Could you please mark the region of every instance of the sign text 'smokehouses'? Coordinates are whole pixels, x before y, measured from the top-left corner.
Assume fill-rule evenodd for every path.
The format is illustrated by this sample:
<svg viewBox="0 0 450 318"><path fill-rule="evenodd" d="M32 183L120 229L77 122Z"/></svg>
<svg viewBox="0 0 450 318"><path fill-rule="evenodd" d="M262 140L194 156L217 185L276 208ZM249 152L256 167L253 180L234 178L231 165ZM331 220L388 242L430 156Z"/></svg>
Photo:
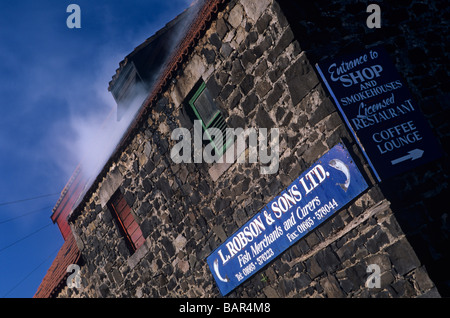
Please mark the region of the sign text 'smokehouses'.
<svg viewBox="0 0 450 318"><path fill-rule="evenodd" d="M313 166L303 173L290 185L207 257L207 262L220 290L223 295L227 294L254 274L281 253L323 222L329 217L365 190L368 186L343 144L338 144L316 162Z"/></svg>
<svg viewBox="0 0 450 318"><path fill-rule="evenodd" d="M375 47L360 52L320 62L315 66L330 92L339 110L363 151L366 158L379 181L383 180L411 169L417 166L436 159L442 155L440 147L431 130L397 71L384 47Z"/></svg>

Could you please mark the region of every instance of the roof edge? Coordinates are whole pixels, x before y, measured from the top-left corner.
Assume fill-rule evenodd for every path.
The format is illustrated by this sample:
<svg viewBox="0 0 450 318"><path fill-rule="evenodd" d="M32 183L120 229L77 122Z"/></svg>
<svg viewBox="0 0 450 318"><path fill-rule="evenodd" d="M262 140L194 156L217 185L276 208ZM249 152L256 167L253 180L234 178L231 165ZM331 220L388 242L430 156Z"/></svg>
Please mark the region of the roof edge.
<svg viewBox="0 0 450 318"><path fill-rule="evenodd" d="M219 7L228 0L205 0L205 2L197 14L190 26L184 38L176 48L162 71L160 76L153 86L151 92L146 99L112 154L80 201L68 216L68 221L73 222L81 213L85 205L87 200L96 190L98 185L107 173L114 160L120 155L121 151L125 148L128 141L133 137L136 130L143 122L143 118L149 111L152 105L156 103L163 92L163 89L167 86L178 67L188 56L188 52L191 47L197 43L206 30L213 17L218 13Z"/></svg>

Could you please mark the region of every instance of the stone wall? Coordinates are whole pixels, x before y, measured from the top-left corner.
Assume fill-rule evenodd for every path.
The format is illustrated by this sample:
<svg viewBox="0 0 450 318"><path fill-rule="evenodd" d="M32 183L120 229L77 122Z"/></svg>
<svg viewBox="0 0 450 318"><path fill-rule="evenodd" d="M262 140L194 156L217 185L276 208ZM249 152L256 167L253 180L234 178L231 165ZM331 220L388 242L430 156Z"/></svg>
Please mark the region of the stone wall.
<svg viewBox="0 0 450 318"><path fill-rule="evenodd" d="M417 103L428 121L446 154L441 160L436 161L384 182L380 185L383 193L390 201L397 219L419 257L426 266L433 280L444 295L450 296L450 274L447 269L450 265L450 222L448 205L446 199L450 196L449 179L450 169L448 155L450 151L450 126L448 121L450 105L448 62L450 57L449 49L450 37L448 21L448 4L444 1L427 2L411 0L391 1L374 1L380 5L381 13L381 29L368 29L365 25L368 14L366 10L368 3L361 1L300 1L280 0L279 2L301 46L307 53L311 63L352 51L357 51L364 47L381 44L386 48Z"/></svg>
<svg viewBox="0 0 450 318"><path fill-rule="evenodd" d="M109 169L108 173L71 226L82 254L81 289L63 289L59 297L216 297L221 296L206 263L207 256L321 156L339 142L344 142L371 186L366 192L286 251L268 266L230 293L228 297L392 297L439 296L435 286L398 223L389 201L374 181L368 166L318 78L310 60L277 2L269 0L229 1L219 12L157 104L153 106L148 118L135 134L132 141ZM278 174L261 174L259 163L238 163L230 165L186 163L174 164L169 152L177 142L171 139L171 132L178 127L192 128L192 121L186 111L185 98L199 80L203 80L214 97L230 127L279 128L280 134L279 144L280 158ZM147 241L131 256L105 201L117 188L122 191L136 218ZM369 289L365 285L368 276L366 269L369 264L378 264L381 270L381 287Z"/></svg>

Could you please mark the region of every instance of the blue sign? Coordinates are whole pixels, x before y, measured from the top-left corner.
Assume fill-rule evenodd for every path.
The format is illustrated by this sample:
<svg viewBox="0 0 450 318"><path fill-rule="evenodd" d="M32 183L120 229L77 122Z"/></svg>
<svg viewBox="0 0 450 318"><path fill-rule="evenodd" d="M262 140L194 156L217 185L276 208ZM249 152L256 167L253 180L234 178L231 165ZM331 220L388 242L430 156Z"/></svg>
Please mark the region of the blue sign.
<svg viewBox="0 0 450 318"><path fill-rule="evenodd" d="M365 190L368 186L347 150L342 144L338 144L318 160L313 166L303 173L290 185L207 257L207 262L222 295L226 295L253 275L284 251L322 223L328 218Z"/></svg>
<svg viewBox="0 0 450 318"><path fill-rule="evenodd" d="M352 132L377 178L380 181L409 170L417 166L434 160L442 156L442 151L429 126L391 60L386 50L382 47L375 47L370 49L318 63L316 67L334 100L347 125Z"/></svg>

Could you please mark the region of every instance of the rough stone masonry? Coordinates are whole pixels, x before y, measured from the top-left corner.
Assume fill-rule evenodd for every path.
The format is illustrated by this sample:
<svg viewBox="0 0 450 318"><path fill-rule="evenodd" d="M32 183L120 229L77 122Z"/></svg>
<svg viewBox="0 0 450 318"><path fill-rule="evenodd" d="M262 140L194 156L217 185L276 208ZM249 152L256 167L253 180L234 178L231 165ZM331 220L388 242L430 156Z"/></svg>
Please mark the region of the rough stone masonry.
<svg viewBox="0 0 450 318"><path fill-rule="evenodd" d="M416 98L433 125L443 145L448 148L448 127L439 114L449 109L443 96L449 91L438 83L448 79L448 75L442 68L446 42L437 22L442 16L437 9L445 3L439 0L431 6L433 11L426 13L417 1L401 1L388 7L382 5L383 18L381 30L366 30L364 26L365 8L362 2L346 1L296 1L289 5L286 1L266 0L231 0L222 5L162 92L157 103L151 106L146 118L133 133L130 140L108 163L100 179L69 220L82 255L81 289L64 288L57 297L216 297L220 295L206 262L208 255L321 156L339 142L344 142L370 185L368 190L278 257L268 266L230 293L228 297L439 297L439 292L428 271L430 260L418 257L418 238L447 223L421 223L422 214L435 213L440 205L433 200L448 192L448 181L437 172L448 171L448 160L433 164L427 170L415 172L386 185L377 185L369 167L312 66L316 61L350 49L381 42L386 44ZM175 164L169 154L176 142L170 134L177 127L193 129L192 118L186 113L186 99L198 81L204 81L229 127L279 128L280 163L278 173L270 175L260 174L259 163L229 164L185 163ZM118 190L122 193L145 237L145 243L132 254L129 250L107 203L112 194ZM366 288L369 264L378 264L381 272L380 288ZM431 28L419 27L424 22ZM404 23L396 26L399 19Z"/></svg>

